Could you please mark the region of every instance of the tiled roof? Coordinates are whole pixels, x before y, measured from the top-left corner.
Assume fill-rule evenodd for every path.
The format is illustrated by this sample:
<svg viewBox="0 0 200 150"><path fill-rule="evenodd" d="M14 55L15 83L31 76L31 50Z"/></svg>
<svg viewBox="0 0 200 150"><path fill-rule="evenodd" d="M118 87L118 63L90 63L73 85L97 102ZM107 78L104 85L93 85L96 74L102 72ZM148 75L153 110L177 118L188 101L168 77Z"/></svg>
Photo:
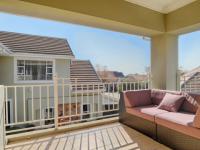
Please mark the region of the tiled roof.
<svg viewBox="0 0 200 150"><path fill-rule="evenodd" d="M74 56L74 55L66 39L57 38L40 36L31 35L19 33L8 32L0 31L0 44L2 44L7 48L13 53L23 53L40 54L59 55Z"/></svg>
<svg viewBox="0 0 200 150"><path fill-rule="evenodd" d="M76 60L72 61L70 68L70 77L72 82L76 81L73 79L77 79L77 83L97 83L101 82L101 81L96 72L90 61L80 60Z"/></svg>

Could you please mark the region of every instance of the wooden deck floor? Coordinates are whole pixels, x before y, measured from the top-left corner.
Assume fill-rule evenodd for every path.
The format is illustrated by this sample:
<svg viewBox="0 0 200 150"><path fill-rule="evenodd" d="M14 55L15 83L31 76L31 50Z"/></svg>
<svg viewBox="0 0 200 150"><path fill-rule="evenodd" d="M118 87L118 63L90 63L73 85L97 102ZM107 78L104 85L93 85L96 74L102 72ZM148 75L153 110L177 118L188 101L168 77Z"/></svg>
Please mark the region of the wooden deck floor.
<svg viewBox="0 0 200 150"><path fill-rule="evenodd" d="M65 133L57 135L53 135L49 137L45 137L36 139L29 140L18 143L10 143L6 148L6 150L65 150L97 150L95 149L102 150L113 149L130 150L128 149L135 150L170 150L170 149L161 144L158 143L146 136L126 126L119 123L112 123L114 124L105 125L78 131L74 131L69 133Z"/></svg>

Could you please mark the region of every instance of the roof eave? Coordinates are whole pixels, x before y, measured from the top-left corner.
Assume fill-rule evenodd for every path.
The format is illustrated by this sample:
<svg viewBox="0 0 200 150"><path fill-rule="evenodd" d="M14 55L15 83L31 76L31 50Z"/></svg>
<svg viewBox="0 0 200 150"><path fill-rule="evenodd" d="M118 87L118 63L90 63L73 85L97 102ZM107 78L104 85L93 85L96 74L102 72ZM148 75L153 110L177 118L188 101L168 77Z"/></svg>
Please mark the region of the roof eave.
<svg viewBox="0 0 200 150"><path fill-rule="evenodd" d="M39 58L44 58L59 59L74 59L76 58L72 55L61 55L47 54L41 54L27 53L13 53L8 56L19 57L24 57L28 58L26 57Z"/></svg>

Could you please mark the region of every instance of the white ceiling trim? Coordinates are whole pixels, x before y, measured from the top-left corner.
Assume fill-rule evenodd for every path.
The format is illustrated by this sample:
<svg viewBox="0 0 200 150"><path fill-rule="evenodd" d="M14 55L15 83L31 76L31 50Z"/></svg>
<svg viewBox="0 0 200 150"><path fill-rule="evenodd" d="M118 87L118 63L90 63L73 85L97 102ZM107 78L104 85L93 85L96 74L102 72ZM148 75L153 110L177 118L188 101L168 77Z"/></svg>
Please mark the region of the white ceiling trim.
<svg viewBox="0 0 200 150"><path fill-rule="evenodd" d="M125 0L125 1L135 4L151 9L159 12L167 14L168 13L178 9L185 6L186 5L191 3L197 0Z"/></svg>

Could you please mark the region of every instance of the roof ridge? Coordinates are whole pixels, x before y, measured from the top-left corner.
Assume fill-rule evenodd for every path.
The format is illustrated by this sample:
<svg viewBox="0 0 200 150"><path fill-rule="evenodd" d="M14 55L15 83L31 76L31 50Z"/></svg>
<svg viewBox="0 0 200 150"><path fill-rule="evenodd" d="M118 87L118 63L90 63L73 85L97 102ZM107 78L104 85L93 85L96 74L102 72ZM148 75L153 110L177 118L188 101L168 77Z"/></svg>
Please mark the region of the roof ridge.
<svg viewBox="0 0 200 150"><path fill-rule="evenodd" d="M27 36L32 36L44 38L50 38L55 39L66 40L67 42L67 38L65 39L66 38L56 37L44 35L37 35L30 33L31 34L27 33L18 32L8 31L0 31L0 33L8 33L17 35L18 33L18 35Z"/></svg>

